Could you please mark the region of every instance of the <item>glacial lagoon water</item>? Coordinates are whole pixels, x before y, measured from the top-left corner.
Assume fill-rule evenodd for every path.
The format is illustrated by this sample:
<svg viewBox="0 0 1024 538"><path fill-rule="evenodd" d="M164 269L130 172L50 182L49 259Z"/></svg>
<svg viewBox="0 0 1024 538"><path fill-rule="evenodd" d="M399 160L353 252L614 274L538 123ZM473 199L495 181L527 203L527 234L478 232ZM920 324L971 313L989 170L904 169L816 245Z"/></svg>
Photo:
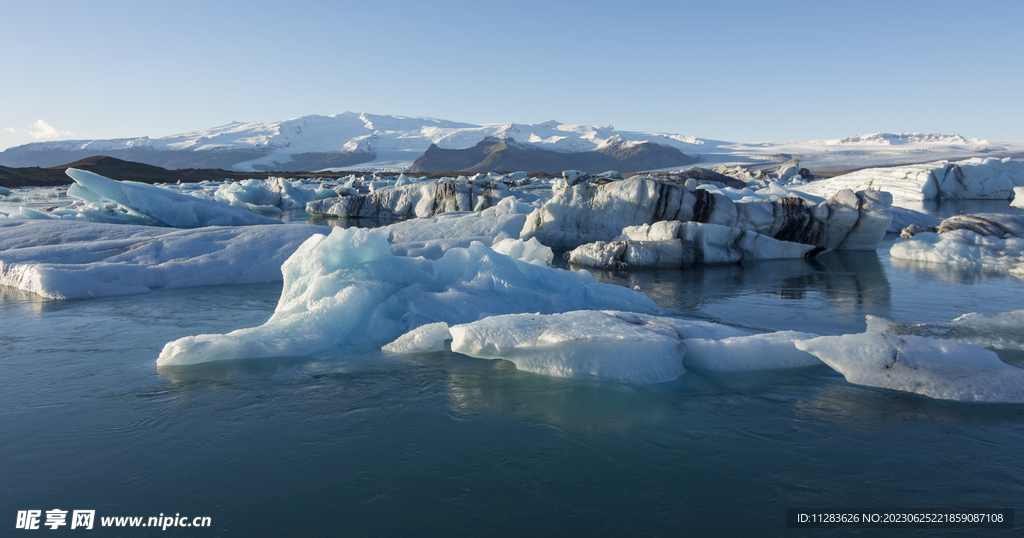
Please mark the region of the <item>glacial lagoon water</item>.
<svg viewBox="0 0 1024 538"><path fill-rule="evenodd" d="M717 373L691 369L675 382L640 386L560 380L522 372L506 361L485 361L450 353L402 356L338 350L313 357L231 361L194 367L156 368L155 360L164 343L186 335L225 332L264 323L276 305L281 285L251 285L159 291L148 295L56 302L0 287L0 500L7 530L12 530L17 510L96 509L96 536L329 536L540 535L847 536L850 529L787 530L786 508L1013 508L1024 517L1024 406L943 402L915 395L852 385L826 366L747 373ZM889 259L890 238L875 252L831 253L813 262L793 261L635 273L594 272L601 280L639 288L663 307L685 315L761 331L790 330L836 335L863 331L867 313L908 322L945 322L968 312L993 313L1022 309L1024 281L1011 277ZM210 529L99 529L99 517L177 515L212 517ZM1014 536L1017 530L868 530L857 535ZM1024 352L998 351L1006 362L1022 364Z"/></svg>

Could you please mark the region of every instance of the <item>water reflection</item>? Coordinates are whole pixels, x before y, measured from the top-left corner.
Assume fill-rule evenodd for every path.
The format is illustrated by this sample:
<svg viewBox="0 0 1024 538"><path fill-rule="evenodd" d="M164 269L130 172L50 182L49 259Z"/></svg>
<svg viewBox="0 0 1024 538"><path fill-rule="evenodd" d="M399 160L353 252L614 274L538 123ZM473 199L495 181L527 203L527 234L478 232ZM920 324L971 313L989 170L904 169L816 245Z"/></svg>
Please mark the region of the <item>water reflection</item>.
<svg viewBox="0 0 1024 538"><path fill-rule="evenodd" d="M838 251L810 260L769 260L739 265L703 266L680 269L629 272L602 270L591 271L600 281L639 289L663 308L680 310L715 318L708 308L738 301L734 314L748 320L740 323L752 327L782 329L809 330L798 325L772 324L774 315L793 316L796 310L822 309L862 325L865 313L883 315L890 310L891 287L883 265L875 251ZM804 312L812 318L823 315ZM756 322L755 318L762 318L766 323ZM779 313L776 309L785 309L786 313Z"/></svg>
<svg viewBox="0 0 1024 538"><path fill-rule="evenodd" d="M915 277L924 282L940 279L955 284L975 284L987 281L1018 281L1020 280L1007 272L989 268L985 269L961 266L951 264L913 260L898 258L891 258L890 264L893 268L913 273Z"/></svg>
<svg viewBox="0 0 1024 538"><path fill-rule="evenodd" d="M503 360L491 361L471 359L453 361L449 364L447 384L450 410L463 419L487 418L548 424L562 430L584 433L622 433L656 424L673 412L673 404L662 394L668 384L649 386L635 386L553 378L520 371L511 363Z"/></svg>

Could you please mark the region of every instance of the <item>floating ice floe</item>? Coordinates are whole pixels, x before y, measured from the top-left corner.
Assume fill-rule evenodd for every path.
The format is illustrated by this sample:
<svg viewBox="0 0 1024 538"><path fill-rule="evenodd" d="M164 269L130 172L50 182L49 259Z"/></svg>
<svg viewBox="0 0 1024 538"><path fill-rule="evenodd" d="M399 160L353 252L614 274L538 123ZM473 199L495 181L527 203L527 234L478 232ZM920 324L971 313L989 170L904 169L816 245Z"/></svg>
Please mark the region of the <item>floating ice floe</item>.
<svg viewBox="0 0 1024 538"><path fill-rule="evenodd" d="M749 230L780 240L813 245L823 249L868 250L875 248L891 223L891 196L878 191L853 192L847 189L814 206L799 198L784 198L774 202L764 200L736 203L727 196L702 189L691 191L681 185L636 177L602 185L584 184L562 190L540 208L530 213L521 235L522 240L535 237L550 247L574 248L585 243L614 240L626 227L672 220L716 224Z"/></svg>
<svg viewBox="0 0 1024 538"><path fill-rule="evenodd" d="M972 158L967 160L954 162L940 161L931 163L883 168L869 168L828 179L815 181L799 187L801 191L820 196L830 196L844 189L862 190L873 189L891 193L896 202L948 199L975 199L1010 200L1016 187L1024 186L1024 161L1010 159Z"/></svg>
<svg viewBox="0 0 1024 538"><path fill-rule="evenodd" d="M246 210L188 195L176 193L157 186L127 181L118 182L90 172L69 168L66 172L76 183L68 190L68 195L90 203L113 202L124 208L129 215L137 217L140 224L150 223L178 228L195 228L209 226L238 226L262 224L281 224L280 221L261 216Z"/></svg>
<svg viewBox="0 0 1024 538"><path fill-rule="evenodd" d="M447 322L438 322L421 326L401 336L393 342L382 347L383 351L402 354L432 352L439 352L445 349L444 343L452 339Z"/></svg>
<svg viewBox="0 0 1024 538"><path fill-rule="evenodd" d="M1014 367L1002 362L995 353L974 345L951 341L917 336L888 334L884 331L887 324L871 320L869 315L869 327L866 333L823 337L795 342L796 347L814 355L843 375L851 383L915 393L939 399L974 402L1024 403L1024 369Z"/></svg>
<svg viewBox="0 0 1024 538"><path fill-rule="evenodd" d="M969 313L947 322L927 323L902 323L875 317L869 317L868 324L869 331L898 335L909 335L938 338L976 345L982 347L998 349L1024 350L1024 309L1015 311L991 314Z"/></svg>
<svg viewBox="0 0 1024 538"><path fill-rule="evenodd" d="M280 266L308 237L329 230L320 226L301 225L274 227L214 227L184 230L128 225L99 224L57 220L20 221L13 219L0 219L0 285L13 287L48 298L71 299L146 293L156 289L229 284L274 282L282 280Z"/></svg>
<svg viewBox="0 0 1024 538"><path fill-rule="evenodd" d="M1007 238L1011 237L1024 238L1024 216L1003 214L967 214L953 216L942 221L937 227L936 232L941 233L956 230L968 230L981 235L999 238Z"/></svg>
<svg viewBox="0 0 1024 538"><path fill-rule="evenodd" d="M1024 239L1016 237L1001 238L993 236L984 236L968 230L960 229L942 233L926 232L918 233L911 238L898 240L890 249L890 255L896 259L945 264L969 268L1001 271L1024 278Z"/></svg>
<svg viewBox="0 0 1024 538"><path fill-rule="evenodd" d="M569 253L568 262L592 267L645 268L668 267L685 267L697 264L723 264L766 259L789 259L806 257L815 246L777 240L755 232L727 226L694 222L660 221L653 224L627 227L615 241L590 243L576 248Z"/></svg>
<svg viewBox="0 0 1024 538"><path fill-rule="evenodd" d="M731 335L743 332L729 327L709 323L615 311L577 311L551 315L521 314L489 317L472 323L452 326L449 330L452 337L452 351L479 358L509 360L520 370L556 377L648 384L673 380L685 372L682 361L687 347L682 341L689 336Z"/></svg>
<svg viewBox="0 0 1024 538"><path fill-rule="evenodd" d="M510 195L508 186L498 182L475 180L456 180L419 183L376 191L367 195L347 196L309 202L305 209L310 212L343 217L382 218L401 218L428 217L447 212L481 211Z"/></svg>
<svg viewBox="0 0 1024 538"><path fill-rule="evenodd" d="M419 348L452 338L451 351L479 358L510 360L521 370L556 377L613 381L642 384L670 381L685 372L684 365L722 371L755 370L797 367L821 364L817 358L794 347L794 341L811 338L817 335L791 331L754 335L740 329L708 322L613 311L578 311L552 315L524 314L496 316L448 328L449 338L439 330L432 330L429 337L414 331L390 345L397 348L408 347L407 341L423 342Z"/></svg>
<svg viewBox="0 0 1024 538"><path fill-rule="evenodd" d="M161 353L157 364L189 364L223 359L307 355L342 345L356 347L378 347L415 328L430 323L461 324L496 315L527 312L552 313L584 309L610 309L648 313L660 312L659 308L643 294L626 288L600 283L589 273L548 268L510 258L476 242L465 248L448 249L437 261L420 258L398 257L392 254L386 229L334 229L329 236L317 235L309 238L283 265L284 287L276 311L266 324L221 335L192 336L168 343Z"/></svg>

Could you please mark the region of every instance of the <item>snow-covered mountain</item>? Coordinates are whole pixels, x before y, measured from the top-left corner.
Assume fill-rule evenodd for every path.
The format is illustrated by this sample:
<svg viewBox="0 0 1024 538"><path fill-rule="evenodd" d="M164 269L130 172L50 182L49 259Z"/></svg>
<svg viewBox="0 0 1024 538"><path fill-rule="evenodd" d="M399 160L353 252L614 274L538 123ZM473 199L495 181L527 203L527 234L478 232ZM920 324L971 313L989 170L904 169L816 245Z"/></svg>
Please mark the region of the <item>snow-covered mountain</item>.
<svg viewBox="0 0 1024 538"><path fill-rule="evenodd" d="M99 154L169 168L221 168L239 171L288 171L333 169L364 170L405 170L433 145L442 149L469 149L488 137L515 142L517 146L566 153L576 153L599 150L612 143L618 146L647 143L674 148L707 163L728 162L748 163L771 162L792 156L831 163L837 166L893 164L930 161L942 158L959 158L1003 149L986 141L954 135L906 133L880 133L830 140L736 143L672 134L613 130L613 126L567 125L554 121L532 124L505 123L480 125L428 118L346 112L327 116L314 115L274 122L230 124L204 130L158 138L145 137L102 140L70 140L32 143L0 151L0 166L56 166Z"/></svg>

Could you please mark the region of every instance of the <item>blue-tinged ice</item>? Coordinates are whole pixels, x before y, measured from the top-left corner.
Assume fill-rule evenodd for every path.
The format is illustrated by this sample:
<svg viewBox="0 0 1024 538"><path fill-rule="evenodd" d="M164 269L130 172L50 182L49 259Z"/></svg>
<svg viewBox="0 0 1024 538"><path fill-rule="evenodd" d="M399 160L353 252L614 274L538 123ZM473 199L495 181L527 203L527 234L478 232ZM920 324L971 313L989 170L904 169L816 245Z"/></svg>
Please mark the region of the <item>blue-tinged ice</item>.
<svg viewBox="0 0 1024 538"><path fill-rule="evenodd" d="M104 201L114 202L122 207L131 215L151 219L158 225L180 228L195 228L207 226L237 226L261 224L280 224L280 221L261 216L249 211L187 195L179 194L157 186L127 181L118 182L90 172L70 168L65 172L77 183L69 191L69 195L92 203Z"/></svg>
<svg viewBox="0 0 1024 538"><path fill-rule="evenodd" d="M915 393L938 399L972 402L1024 403L1024 369L1014 367L1002 362L995 353L974 345L942 339L908 335L891 334L887 324L869 316L868 330L864 333L821 337L795 342L796 348L816 356L855 384Z"/></svg>
<svg viewBox="0 0 1024 538"><path fill-rule="evenodd" d="M461 324L496 315L529 312L552 313L584 309L611 309L654 314L661 311L649 298L634 290L600 283L588 273L542 267L500 254L480 243L447 250L439 260L396 256L391 252L386 229L334 229L329 236L317 235L308 239L282 266L285 283L276 312L266 324L225 334L186 337L166 344L158 359L159 365L190 364L225 359L309 355L341 345L359 348L378 347L415 328L430 323Z"/></svg>
<svg viewBox="0 0 1024 538"><path fill-rule="evenodd" d="M274 227L209 227L200 229L174 230L161 227L88 223L62 220L32 220L0 219L0 285L18 288L47 298L71 299L139 294L156 289L214 285L273 282L282 280L280 266L308 237L329 230L320 226L301 225Z"/></svg>

